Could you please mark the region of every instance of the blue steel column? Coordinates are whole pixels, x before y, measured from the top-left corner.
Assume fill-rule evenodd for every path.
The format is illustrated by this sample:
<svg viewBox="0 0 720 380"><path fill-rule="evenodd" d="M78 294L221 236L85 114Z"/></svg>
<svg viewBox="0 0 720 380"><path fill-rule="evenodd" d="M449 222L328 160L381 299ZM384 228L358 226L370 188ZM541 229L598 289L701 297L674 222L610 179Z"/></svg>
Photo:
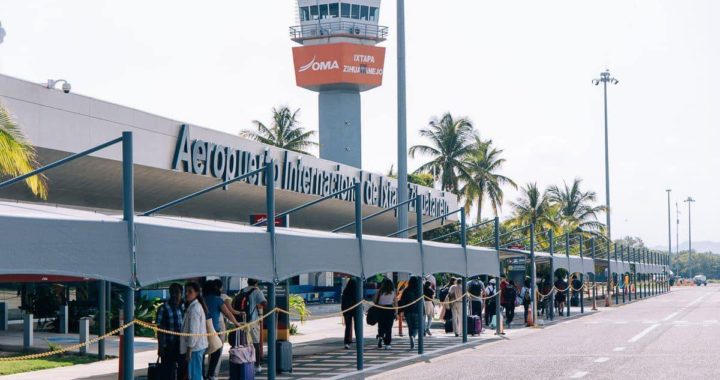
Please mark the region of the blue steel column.
<svg viewBox="0 0 720 380"><path fill-rule="evenodd" d="M421 271L419 283L419 294L423 295L422 280L425 276L424 269L423 234L422 206L424 196L418 195L415 199L416 225L416 237L419 245L421 257ZM415 306L419 308L418 319L418 354L424 354L424 300ZM411 338L410 332L408 332Z"/></svg>
<svg viewBox="0 0 720 380"><path fill-rule="evenodd" d="M364 269L362 247L362 236L363 232L362 221L362 187L360 182L354 183L354 191L353 193L355 197L354 201L355 209L355 234L359 244L359 251L360 255L362 272L360 277L356 277L356 297L358 302L364 299ZM364 365L364 308L362 304L355 308L355 324L356 346L356 366L357 370L362 370Z"/></svg>
<svg viewBox="0 0 720 380"><path fill-rule="evenodd" d="M634 300L637 300L637 279L638 267L639 265L637 259L636 249L634 248L630 248L631 250L631 256L632 260L635 264L635 269L633 273L633 292L630 293L630 299L632 300L634 294Z"/></svg>
<svg viewBox="0 0 720 380"><path fill-rule="evenodd" d="M569 268L568 268L567 272L568 272L568 285L566 291L566 299L567 317L570 317L571 311L570 292L571 282ZM569 267L569 263L570 245L566 244L565 252L566 254L566 258L568 262L568 266Z"/></svg>
<svg viewBox="0 0 720 380"><path fill-rule="evenodd" d="M460 213L460 219L461 225L460 238L462 247L465 254L466 260L466 271L465 275L462 279L462 291L463 295L462 302L462 340L465 344L468 340L467 335L467 315L468 317L467 308L468 304L467 289L467 253L465 252L466 244L466 227L465 212L464 208L461 208Z"/></svg>
<svg viewBox="0 0 720 380"><path fill-rule="evenodd" d="M615 304L617 305L618 304L619 294L618 294L620 279L620 273L616 272L616 278L615 276L616 281L615 288ZM616 270L617 272L618 262L618 248L617 244L614 244L614 259L616 263Z"/></svg>
<svg viewBox="0 0 720 380"><path fill-rule="evenodd" d="M268 380L274 380L276 377L276 367L277 315L275 311L276 303L276 293L277 269L275 239L275 227L274 170L274 162L270 161L265 164L266 203L267 223L266 223L271 242L271 250L273 265L273 280L268 285L268 308L271 315L267 316L268 324L267 328L268 332L268 338L267 342L268 348Z"/></svg>
<svg viewBox="0 0 720 380"><path fill-rule="evenodd" d="M128 284L125 290L124 309L125 323L129 322L133 320L135 311L134 302L136 278L135 238L134 213L134 185L133 152L133 137L132 132L123 132L122 154L123 160L123 219L127 225L129 246L130 248L132 274ZM123 332L123 364L124 380L133 380L134 376L134 325L130 324Z"/></svg>
<svg viewBox="0 0 720 380"><path fill-rule="evenodd" d="M580 281L582 285L581 287L579 301L581 314L585 313L584 312L584 288L585 284L584 277L585 272L583 250L584 246L583 237L581 233L579 236L579 252L581 259L582 267L582 271L580 274Z"/></svg>
<svg viewBox="0 0 720 380"><path fill-rule="evenodd" d="M551 268L550 273L550 284L554 283L554 273L555 269L554 264L554 235L551 229L548 236L549 240L550 251L551 257L550 264ZM551 322L554 318L554 309L552 301L553 299L552 295L553 293L551 285L551 289L545 297L544 300L546 307L546 312ZM537 298L539 297L539 291L538 294L533 295ZM567 235L566 233L566 243L567 241Z"/></svg>
<svg viewBox="0 0 720 380"><path fill-rule="evenodd" d="M535 225L531 223L530 228L531 268L531 294L535 295L537 294L536 283L536 269L535 246L535 233L534 229ZM537 299L533 295L531 305L532 319L534 325L537 320ZM514 307L513 303L509 307Z"/></svg>
<svg viewBox="0 0 720 380"><path fill-rule="evenodd" d="M106 310L107 304L106 300L107 292L107 282L104 280L99 280L97 286L98 284L98 298L99 296L98 315L99 322L98 329L98 335L100 336L106 334ZM98 360L104 360L106 356L105 347L106 349L105 340L104 338L98 342Z"/></svg>
<svg viewBox="0 0 720 380"><path fill-rule="evenodd" d="M596 305L597 294L596 279L596 269L595 265L596 251L596 247L595 238L591 238L591 248L593 276L593 288L591 293L592 295L592 309L593 311L597 310Z"/></svg>
<svg viewBox="0 0 720 380"><path fill-rule="evenodd" d="M646 298L645 287L645 280L646 278L645 273L641 273L640 278L641 282L640 287L641 285L640 297L641 299ZM641 266L645 266L645 253L644 248L640 248L640 256Z"/></svg>
<svg viewBox="0 0 720 380"><path fill-rule="evenodd" d="M624 305L626 301L627 284L624 281L625 277L625 271L621 279L623 286L622 297L622 301ZM624 264L625 263L624 254L624 246L621 246L620 254L621 260Z"/></svg>
<svg viewBox="0 0 720 380"><path fill-rule="evenodd" d="M502 273L502 263L499 256L500 252L499 223L499 217L496 216L494 220L494 233L495 249L498 256L498 269L499 271L498 276L496 279L496 294L495 298L496 310L496 335L500 335L504 333L502 332L501 319L501 312L499 290L499 280Z"/></svg>

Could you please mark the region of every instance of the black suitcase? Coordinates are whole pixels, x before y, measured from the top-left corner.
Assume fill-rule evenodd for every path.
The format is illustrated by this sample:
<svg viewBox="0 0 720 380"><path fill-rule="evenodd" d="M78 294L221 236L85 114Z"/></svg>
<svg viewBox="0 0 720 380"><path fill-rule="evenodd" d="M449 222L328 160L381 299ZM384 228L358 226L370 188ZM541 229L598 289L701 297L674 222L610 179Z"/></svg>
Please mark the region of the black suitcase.
<svg viewBox="0 0 720 380"><path fill-rule="evenodd" d="M276 344L277 360L276 358L277 371L282 372L292 372L292 346L291 342L283 340L278 340Z"/></svg>
<svg viewBox="0 0 720 380"><path fill-rule="evenodd" d="M448 333L453 332L453 320L451 319L447 320L446 319L444 326L445 332Z"/></svg>
<svg viewBox="0 0 720 380"><path fill-rule="evenodd" d="M158 358L156 362L150 363L148 365L147 376L147 380L160 380L166 378L166 376L163 376L162 371L167 366L163 366L160 362L160 358Z"/></svg>

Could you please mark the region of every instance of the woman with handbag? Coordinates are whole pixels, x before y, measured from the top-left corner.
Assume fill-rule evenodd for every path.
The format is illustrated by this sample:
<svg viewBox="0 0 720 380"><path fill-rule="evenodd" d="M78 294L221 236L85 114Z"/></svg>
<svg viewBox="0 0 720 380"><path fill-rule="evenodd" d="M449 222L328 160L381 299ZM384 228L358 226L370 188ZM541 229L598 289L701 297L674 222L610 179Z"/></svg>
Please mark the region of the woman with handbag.
<svg viewBox="0 0 720 380"><path fill-rule="evenodd" d="M389 279L385 278L382 282L380 288L375 296L374 303L383 308L378 308L378 332L377 336L378 344L378 348L382 348L384 343L384 347L387 351L391 349L392 331L393 324L396 317L396 310L387 308L397 308L397 300L393 282Z"/></svg>
<svg viewBox="0 0 720 380"><path fill-rule="evenodd" d="M226 334L222 333L225 331L223 316L225 317L236 326L240 325L221 296L222 292L222 282L219 280L212 280L207 283L206 292L204 298L208 312L208 321L211 321L213 331L220 333L217 336L220 342L219 347L208 348L207 353L209 356L207 369L205 372L205 379L210 380L215 380L219 374L220 367L219 365L223 350L223 343Z"/></svg>
<svg viewBox="0 0 720 380"><path fill-rule="evenodd" d="M187 282L185 293L186 300L189 304L186 310L182 326L182 333L197 335L182 336L180 340L180 350L185 356L188 368L187 372L189 380L203 380L202 370L203 358L205 351L208 346L208 338L202 334L207 334L206 315L207 310L200 292L200 286L195 282Z"/></svg>

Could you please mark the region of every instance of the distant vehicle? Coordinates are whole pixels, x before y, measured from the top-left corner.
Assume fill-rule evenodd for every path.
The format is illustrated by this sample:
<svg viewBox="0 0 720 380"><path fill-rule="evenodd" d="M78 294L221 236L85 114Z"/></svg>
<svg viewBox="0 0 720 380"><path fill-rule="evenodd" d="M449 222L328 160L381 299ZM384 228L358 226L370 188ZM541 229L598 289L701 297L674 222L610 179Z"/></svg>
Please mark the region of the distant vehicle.
<svg viewBox="0 0 720 380"><path fill-rule="evenodd" d="M704 285L702 286L707 286L707 279L705 275L696 275L693 279L696 285L699 286Z"/></svg>

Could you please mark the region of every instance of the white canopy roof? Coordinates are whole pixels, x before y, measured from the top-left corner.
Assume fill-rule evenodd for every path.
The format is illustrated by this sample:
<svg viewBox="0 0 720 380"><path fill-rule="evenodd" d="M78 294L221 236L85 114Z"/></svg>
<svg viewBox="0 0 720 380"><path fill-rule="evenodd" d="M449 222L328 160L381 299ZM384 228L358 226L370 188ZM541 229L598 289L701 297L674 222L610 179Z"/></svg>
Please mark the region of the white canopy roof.
<svg viewBox="0 0 720 380"><path fill-rule="evenodd" d="M132 264L128 245L127 226L120 216L109 216L93 212L44 205L0 202L0 238L3 242L0 274L58 274L102 279L128 285L132 274ZM275 243L277 278L281 280L303 273L323 271L333 271L359 276L395 271L415 274L445 272L471 276L480 274L499 275L499 262L496 250L472 247L465 249L455 244L425 242L421 247L415 240L363 235L362 246L353 234L286 228L276 228ZM142 285L175 279L209 275L250 277L268 281L274 278L271 237L264 228L216 221L174 217L139 217L135 217L137 281Z"/></svg>

